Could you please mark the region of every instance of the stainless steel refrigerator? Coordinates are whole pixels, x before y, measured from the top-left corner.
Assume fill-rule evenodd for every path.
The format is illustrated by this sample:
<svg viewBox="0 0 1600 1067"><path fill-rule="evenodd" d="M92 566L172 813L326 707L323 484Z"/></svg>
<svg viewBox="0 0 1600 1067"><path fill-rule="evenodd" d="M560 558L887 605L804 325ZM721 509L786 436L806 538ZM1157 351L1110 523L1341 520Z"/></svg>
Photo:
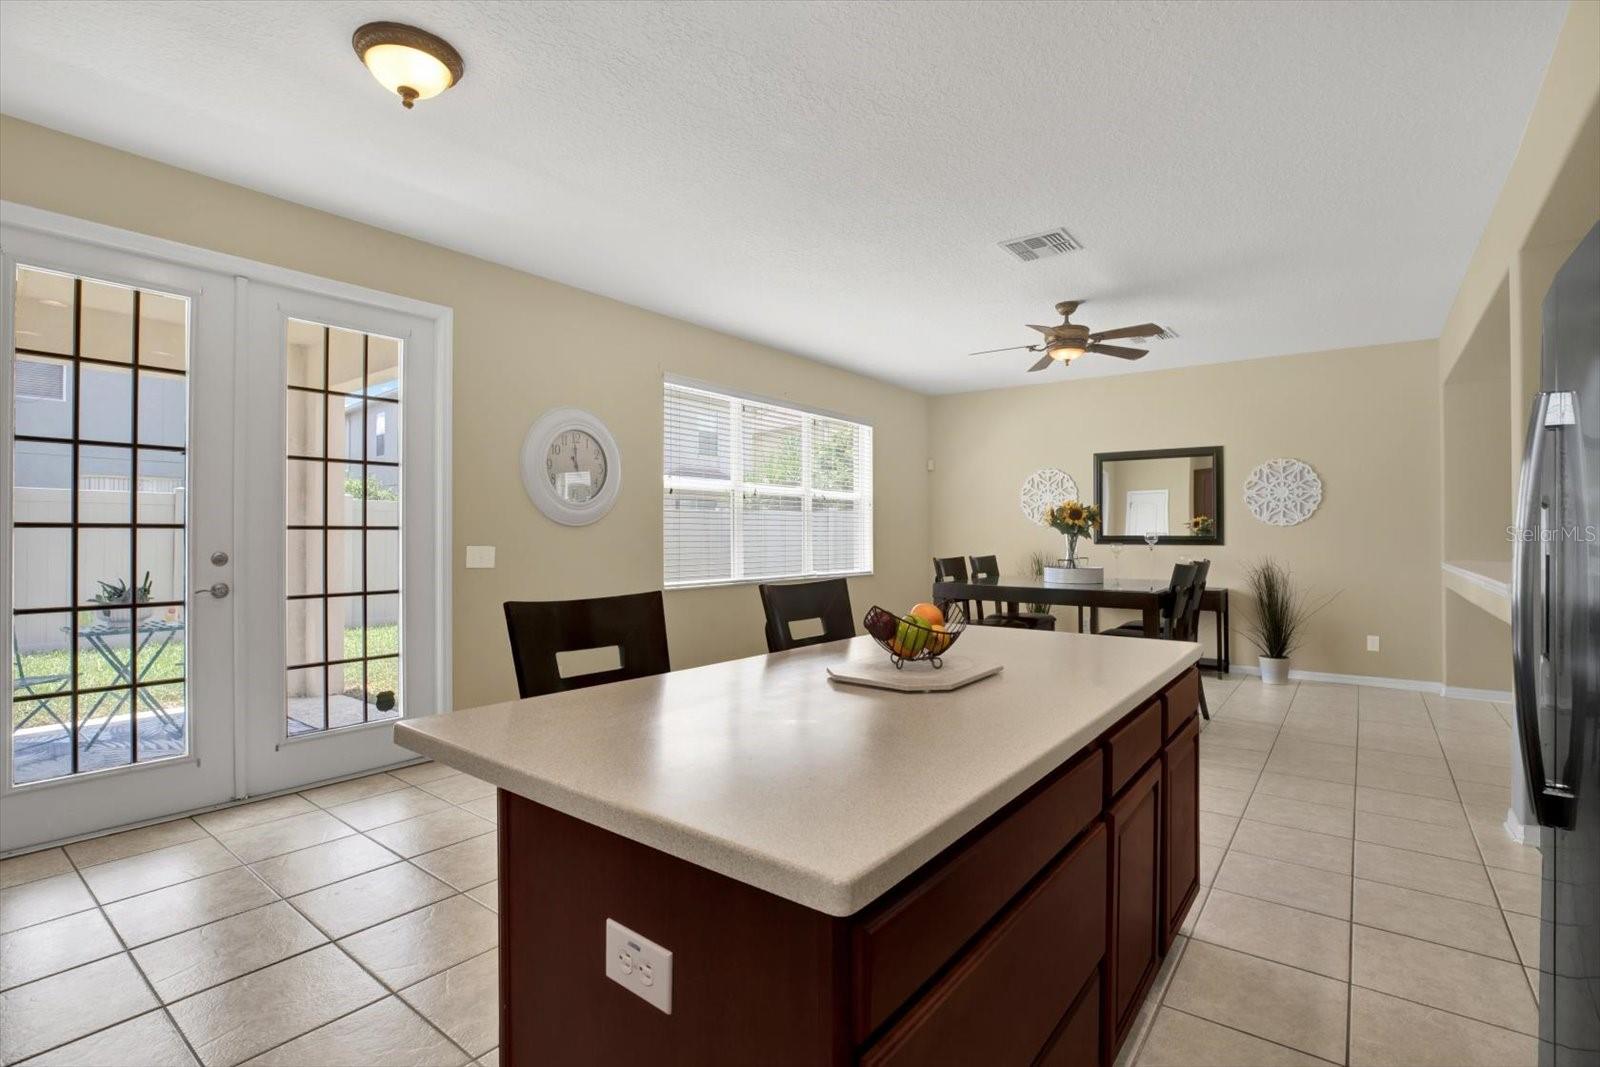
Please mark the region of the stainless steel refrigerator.
<svg viewBox="0 0 1600 1067"><path fill-rule="evenodd" d="M1542 826L1543 854L1540 998L1541 1064L1600 1065L1600 542L1600 258L1600 225L1596 226L1560 270L1543 304L1540 390L1530 416L1517 506L1513 577L1513 644L1516 711L1532 811Z"/></svg>

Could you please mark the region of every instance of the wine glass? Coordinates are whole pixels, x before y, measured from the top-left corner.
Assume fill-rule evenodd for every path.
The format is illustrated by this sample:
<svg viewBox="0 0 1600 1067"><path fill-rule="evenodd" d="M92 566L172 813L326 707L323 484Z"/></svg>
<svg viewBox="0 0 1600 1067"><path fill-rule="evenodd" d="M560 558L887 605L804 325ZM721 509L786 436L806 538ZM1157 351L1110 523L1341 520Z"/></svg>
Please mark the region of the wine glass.
<svg viewBox="0 0 1600 1067"><path fill-rule="evenodd" d="M1159 534L1155 531L1149 530L1144 533L1143 538L1153 553L1154 548L1159 540Z"/></svg>

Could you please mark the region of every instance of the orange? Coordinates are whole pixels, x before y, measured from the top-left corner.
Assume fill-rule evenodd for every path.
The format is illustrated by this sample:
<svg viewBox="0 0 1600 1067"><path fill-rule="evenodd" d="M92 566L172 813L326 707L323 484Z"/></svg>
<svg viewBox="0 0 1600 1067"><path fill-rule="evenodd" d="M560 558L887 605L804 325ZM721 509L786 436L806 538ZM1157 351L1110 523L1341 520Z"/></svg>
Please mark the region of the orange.
<svg viewBox="0 0 1600 1067"><path fill-rule="evenodd" d="M910 611L910 615L916 618L926 625L930 626L942 626L945 621L943 613L935 604L925 602L916 604Z"/></svg>

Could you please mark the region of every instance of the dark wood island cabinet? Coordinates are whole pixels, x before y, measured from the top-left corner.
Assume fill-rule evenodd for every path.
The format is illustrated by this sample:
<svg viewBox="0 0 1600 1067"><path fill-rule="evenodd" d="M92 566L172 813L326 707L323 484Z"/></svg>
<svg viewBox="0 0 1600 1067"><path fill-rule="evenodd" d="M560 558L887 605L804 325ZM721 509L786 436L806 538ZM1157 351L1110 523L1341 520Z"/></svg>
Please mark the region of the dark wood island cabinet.
<svg viewBox="0 0 1600 1067"><path fill-rule="evenodd" d="M1069 752L1013 797L855 911L847 901L816 907L667 851L505 788L499 791L501 1062L509 1067L574 1063L943 1065L1111 1065L1198 888L1198 679L1193 652L1128 711ZM673 951L671 1015L655 1009L603 975L596 932L612 916Z"/></svg>

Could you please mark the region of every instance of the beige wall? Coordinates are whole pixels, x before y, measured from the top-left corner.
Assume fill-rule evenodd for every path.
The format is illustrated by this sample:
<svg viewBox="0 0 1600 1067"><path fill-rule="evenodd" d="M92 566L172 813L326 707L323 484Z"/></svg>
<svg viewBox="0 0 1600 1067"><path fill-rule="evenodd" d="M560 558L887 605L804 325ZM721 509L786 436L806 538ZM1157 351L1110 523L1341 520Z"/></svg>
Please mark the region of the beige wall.
<svg viewBox="0 0 1600 1067"><path fill-rule="evenodd" d="M1454 559L1510 559L1504 529L1511 522L1529 405L1538 383L1540 350L1540 307L1556 270L1600 216L1600 2L1573 0L1517 154L1445 322L1440 341L1443 479L1443 554ZM1452 686L1503 689L1510 687L1510 626L1449 590L1441 594L1441 625L1444 634L1443 681Z"/></svg>
<svg viewBox="0 0 1600 1067"><path fill-rule="evenodd" d="M1059 467L1074 476L1084 497L1092 498L1093 453L1136 449L1220 445L1224 448L1221 486L1226 544L1199 548L1089 545L1086 553L1118 577L1166 576L1180 555L1203 555L1213 559L1213 582L1238 588L1242 564L1269 555L1287 564L1309 593L1340 595L1314 622L1295 666L1308 670L1426 680L1440 678L1439 403L1436 344L1419 342L1075 381L1051 385L933 398L933 424L982 428L984 448L975 449L960 435L938 435L933 439L932 545L939 555L997 552L1004 570L1022 569L1034 549L1059 552L1060 536L1025 519L1017 505L1021 480L1039 467ZM1243 481L1256 464L1282 455L1300 458L1316 468L1324 484L1324 504L1310 520L1293 528L1270 528L1251 517L1242 500ZM1243 611L1235 611L1235 657L1253 663L1254 652L1239 635ZM1381 635L1382 652L1365 652L1366 634Z"/></svg>
<svg viewBox="0 0 1600 1067"><path fill-rule="evenodd" d="M0 198L454 308L454 670L456 703L465 706L513 695L514 686L500 605L504 599L561 598L637 591L661 587L661 376L675 373L856 416L875 425L876 574L850 583L856 606L909 604L923 596L928 576L928 401L923 396L572 288L12 119L0 116ZM522 492L517 459L522 437L538 413L560 404L588 408L610 425L622 453L625 486L612 514L593 526L571 530L544 519ZM672 661L683 666L763 651L762 616L753 585L668 593L667 608ZM461 558L465 544L496 544L498 569L466 571Z"/></svg>

